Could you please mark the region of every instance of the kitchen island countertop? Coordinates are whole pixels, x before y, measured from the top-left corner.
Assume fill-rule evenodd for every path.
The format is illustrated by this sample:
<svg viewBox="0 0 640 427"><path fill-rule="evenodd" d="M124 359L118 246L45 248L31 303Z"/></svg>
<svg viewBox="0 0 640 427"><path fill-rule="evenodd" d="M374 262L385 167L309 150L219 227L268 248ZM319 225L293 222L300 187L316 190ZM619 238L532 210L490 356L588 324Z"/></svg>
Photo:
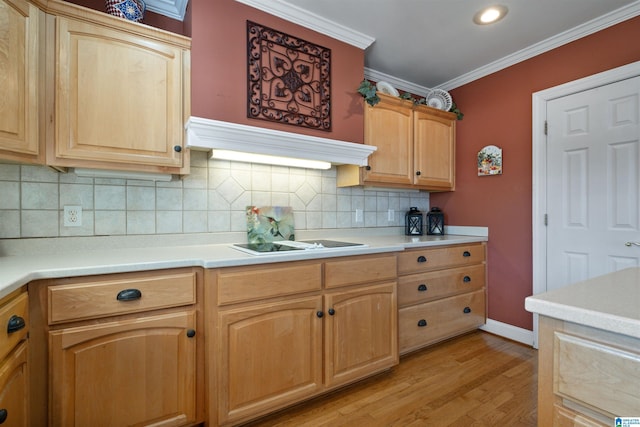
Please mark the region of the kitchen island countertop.
<svg viewBox="0 0 640 427"><path fill-rule="evenodd" d="M525 303L526 310L537 314L633 337L640 338L640 267L626 269L573 284L562 288L526 298Z"/></svg>
<svg viewBox="0 0 640 427"><path fill-rule="evenodd" d="M197 266L208 268L215 268L335 257L400 251L410 248L470 243L488 241L486 235L474 235L448 234L440 236L423 236L415 237L400 235L369 235L364 232L361 236L328 235L323 238L361 243L367 246L352 247L327 251L308 250L255 256L234 249L230 243L165 245L138 247L118 247L80 248L74 251L59 251L54 248L49 252L0 256L0 299L31 280L151 270Z"/></svg>

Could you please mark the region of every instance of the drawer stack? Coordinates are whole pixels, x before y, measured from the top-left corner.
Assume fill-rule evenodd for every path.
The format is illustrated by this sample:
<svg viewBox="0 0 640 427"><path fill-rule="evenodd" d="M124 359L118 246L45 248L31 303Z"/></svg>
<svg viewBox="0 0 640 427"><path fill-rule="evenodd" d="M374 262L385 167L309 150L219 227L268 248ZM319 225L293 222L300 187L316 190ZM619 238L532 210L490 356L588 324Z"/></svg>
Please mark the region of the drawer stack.
<svg viewBox="0 0 640 427"><path fill-rule="evenodd" d="M486 243L475 243L437 248L428 248L408 250L398 255L399 354L405 354L436 342L470 331L484 324L486 319L486 298L485 294L486 272Z"/></svg>

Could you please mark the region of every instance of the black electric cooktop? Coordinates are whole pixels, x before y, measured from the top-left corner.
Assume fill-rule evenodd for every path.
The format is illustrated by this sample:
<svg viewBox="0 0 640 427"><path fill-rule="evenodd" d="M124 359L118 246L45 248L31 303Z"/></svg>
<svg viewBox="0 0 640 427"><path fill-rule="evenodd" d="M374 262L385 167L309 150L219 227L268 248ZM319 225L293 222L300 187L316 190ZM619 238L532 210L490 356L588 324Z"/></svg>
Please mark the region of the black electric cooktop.
<svg viewBox="0 0 640 427"><path fill-rule="evenodd" d="M306 250L322 251L332 249L336 249L350 247L364 247L364 244L339 241L325 240L291 241L288 241L280 241L264 243L252 243L234 244L233 247L239 250L253 254L267 254L277 252L286 252Z"/></svg>

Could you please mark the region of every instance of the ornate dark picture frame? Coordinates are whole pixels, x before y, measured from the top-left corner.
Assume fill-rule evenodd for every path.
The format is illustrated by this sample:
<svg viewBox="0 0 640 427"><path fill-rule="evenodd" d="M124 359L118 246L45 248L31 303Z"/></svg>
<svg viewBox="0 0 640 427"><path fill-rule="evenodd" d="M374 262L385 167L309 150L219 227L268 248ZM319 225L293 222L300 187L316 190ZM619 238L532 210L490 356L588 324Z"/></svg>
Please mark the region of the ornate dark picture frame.
<svg viewBox="0 0 640 427"><path fill-rule="evenodd" d="M330 76L331 62L331 50L259 24L247 20L248 76L248 117L326 131L331 131L331 110L330 106L331 94Z"/></svg>

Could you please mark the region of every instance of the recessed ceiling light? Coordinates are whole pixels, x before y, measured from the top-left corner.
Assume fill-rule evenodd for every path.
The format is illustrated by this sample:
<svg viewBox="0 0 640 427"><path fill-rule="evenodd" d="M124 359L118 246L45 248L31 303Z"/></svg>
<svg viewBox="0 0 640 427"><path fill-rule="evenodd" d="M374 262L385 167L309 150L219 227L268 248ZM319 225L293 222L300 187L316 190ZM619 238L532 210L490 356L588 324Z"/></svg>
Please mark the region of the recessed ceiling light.
<svg viewBox="0 0 640 427"><path fill-rule="evenodd" d="M507 14L508 10L507 6L498 5L494 6L488 7L477 12L474 16L473 20L475 24L481 25L485 25L489 24L494 23L502 19Z"/></svg>

